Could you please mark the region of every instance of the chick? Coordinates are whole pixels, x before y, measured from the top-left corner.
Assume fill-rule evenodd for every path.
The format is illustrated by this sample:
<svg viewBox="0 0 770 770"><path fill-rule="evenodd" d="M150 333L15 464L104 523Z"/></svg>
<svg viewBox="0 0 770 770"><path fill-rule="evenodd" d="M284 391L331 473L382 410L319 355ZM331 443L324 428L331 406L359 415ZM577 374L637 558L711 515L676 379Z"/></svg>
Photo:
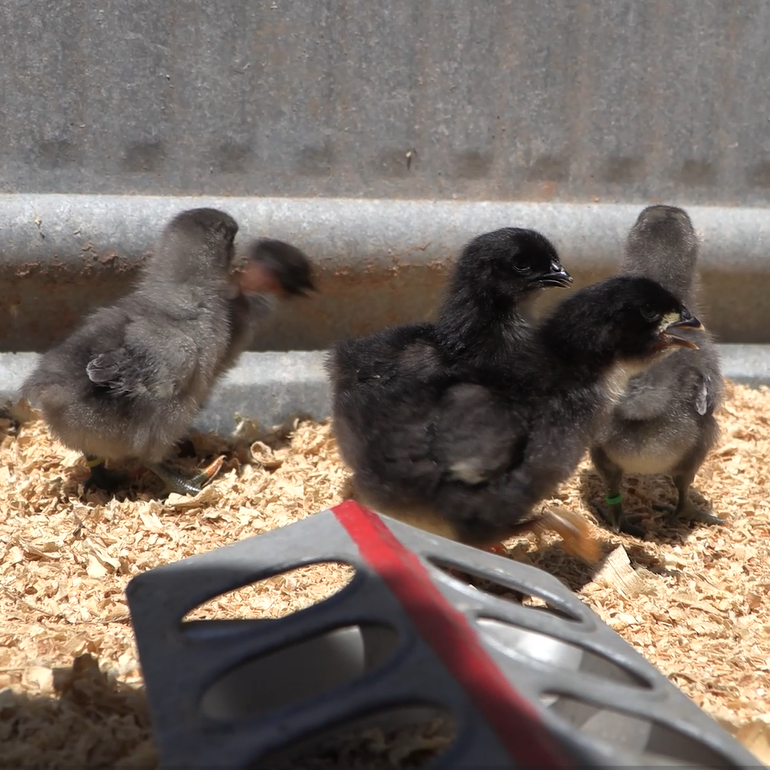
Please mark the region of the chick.
<svg viewBox="0 0 770 770"><path fill-rule="evenodd" d="M374 349L391 355L396 345L383 334L338 344L329 363L333 394L333 422L343 458L353 471L355 486L362 503L440 535L485 549L524 531L540 529L544 523L532 515L533 506L552 495L576 468L598 426L611 407L614 395L630 376L681 345L692 345L679 334L679 328L701 326L676 297L648 279L617 277L582 290L566 300L509 354L475 367L436 366L430 376L401 373L383 389L374 381L356 386L356 360L372 361ZM560 522L563 530L575 524L575 519Z"/></svg>
<svg viewBox="0 0 770 770"><path fill-rule="evenodd" d="M590 451L593 464L606 483L606 507L596 504L596 509L614 530L642 537L644 530L628 521L622 507L621 484L624 473L671 475L679 495L671 518L694 520L715 524L725 523L721 518L695 507L689 496L689 489L701 465L718 438L719 431L714 412L723 399L724 386L717 350L709 334L701 330L691 332L688 338L697 344L697 350L683 347L630 380L609 421ZM695 283L699 244L689 216L680 208L655 204L643 210L629 234L625 249L624 274L645 276L660 283L689 307L694 308ZM660 510L672 510L672 506L654 506Z"/></svg>
<svg viewBox="0 0 770 770"><path fill-rule="evenodd" d="M157 254L148 262L135 289L112 306L101 308L85 319L68 338L42 356L36 368L22 386L21 395L40 408L52 434L67 447L83 452L92 471L89 483L109 487L114 480L103 464L108 460L137 459L163 479L170 491L194 494L221 467L221 459L191 479L185 479L164 462L169 450L184 436L214 382L231 342L230 271L238 225L230 215L214 209L202 208L185 211L175 217L164 229Z"/></svg>
<svg viewBox="0 0 770 770"><path fill-rule="evenodd" d="M234 366L240 356L251 344L260 324L274 312L278 300L305 297L318 290L314 283L312 266L307 256L297 247L279 240L262 238L254 241L248 246L248 258L245 267L237 273L235 294L230 303L230 338L227 350L218 366L217 375L221 374Z"/></svg>
<svg viewBox="0 0 770 770"><path fill-rule="evenodd" d="M333 412L341 416L335 423L339 451L348 465L354 465L356 456L363 451L355 428L366 419L367 404L378 399L397 404L402 389L419 387L451 370L473 369L480 363L507 360L530 335L531 329L521 312L547 286L567 286L572 280L561 264L554 246L539 232L517 228L504 228L475 237L464 247L451 277L436 323L414 323L382 330L366 337L343 340L333 345L325 363L334 387ZM408 422L413 417L406 404L402 419ZM350 415L360 408L364 413Z"/></svg>
<svg viewBox="0 0 770 770"><path fill-rule="evenodd" d="M556 249L548 239L537 231L519 228L504 228L475 237L463 249L452 276L433 331L438 348L443 356L455 365L462 364L469 367L506 360L529 335L530 326L526 319L537 296L547 287L567 287L573 280L562 266Z"/></svg>
<svg viewBox="0 0 770 770"><path fill-rule="evenodd" d="M475 237L464 247L452 275L435 323L414 323L386 329L366 337L343 340L333 346L327 359L327 369L338 387L339 398L344 401L366 396L369 388L400 387L402 382L411 383L416 378L429 378L451 366L473 368L480 363L504 360L529 336L531 329L525 317L528 307L543 288L551 286L567 287L573 280L562 266L554 246L538 232L519 228L504 228ZM345 455L347 442L344 436L338 438L341 452Z"/></svg>
<svg viewBox="0 0 770 770"><path fill-rule="evenodd" d="M536 231L518 228L504 228L475 237L462 250L435 323L410 324L384 330L367 337L340 341L331 349L326 365L333 385L334 428L341 457L354 469L357 465L357 458L367 450L356 427L367 421L367 406L373 399L386 407L379 420L388 422L388 404L395 404L404 412L395 419L409 421L421 418L421 405L415 413L408 401L401 402L402 391L435 387L436 381L452 372L455 377L486 362L492 365L506 360L531 336L531 328L525 317L533 301L545 287L567 287L573 280L561 264L556 250L549 240ZM556 528L574 530L583 524L554 516L548 521ZM418 441L417 454L422 451Z"/></svg>

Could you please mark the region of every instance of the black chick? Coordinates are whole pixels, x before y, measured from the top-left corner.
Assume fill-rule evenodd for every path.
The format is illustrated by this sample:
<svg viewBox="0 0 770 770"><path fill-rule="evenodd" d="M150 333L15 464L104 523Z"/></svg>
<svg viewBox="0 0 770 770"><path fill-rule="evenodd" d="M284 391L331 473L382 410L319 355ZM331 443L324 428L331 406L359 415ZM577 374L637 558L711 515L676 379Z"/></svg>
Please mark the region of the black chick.
<svg viewBox="0 0 770 770"><path fill-rule="evenodd" d="M451 366L457 369L474 367L481 363L506 360L529 335L532 329L525 317L529 305L544 288L551 286L567 287L572 279L562 266L555 248L546 238L536 231L517 228L505 228L476 236L463 248L452 275L435 323L427 322L408 324L383 330L366 337L343 340L333 345L327 360L327 368L336 385L339 397L343 402L355 399L359 389L363 397L372 388L400 387L402 381L410 382L415 378L429 378ZM343 435L337 438L344 457L347 438Z"/></svg>
<svg viewBox="0 0 770 770"><path fill-rule="evenodd" d="M719 524L725 522L713 514L699 510L689 498L689 490L697 472L718 438L719 428L714 414L723 397L724 386L717 349L706 330L693 331L687 337L697 344L697 349L682 348L631 379L613 411L611 418L591 449L592 461L607 485L606 506L596 505L596 509L614 530L642 537L645 531L628 521L622 507L621 484L624 473L672 475L678 494L677 506L654 506L662 510L673 510L673 517ZM656 204L643 210L629 234L625 249L624 274L645 276L657 281L693 309L699 242L689 217L683 209Z"/></svg>
<svg viewBox="0 0 770 770"><path fill-rule="evenodd" d="M383 349L383 335L338 344L330 364L333 388L333 421L343 458L353 470L355 487L364 504L438 534L478 547L488 547L521 532L537 529L544 523L531 515L534 505L552 495L576 468L601 420L605 419L615 393L627 377L686 342L679 334L679 327L699 327L699 323L672 294L648 279L618 277L587 288L566 299L506 360L453 372L451 367L436 369L430 378L402 375L386 389L373 382L356 387L355 361L372 357L372 348ZM580 529L577 516L561 523L563 529ZM597 555L595 547L583 551L594 559Z"/></svg>
<svg viewBox="0 0 770 770"><path fill-rule="evenodd" d="M44 355L22 387L21 396L39 405L52 434L66 446L83 452L92 471L89 483L109 487L114 480L104 466L105 460L137 459L163 479L170 491L194 494L221 466L221 459L191 479L185 479L164 462L169 450L183 437L210 390L230 345L231 284L230 271L238 225L231 216L215 209L203 208L181 212L165 227L157 254L148 262L135 289L112 306L100 309L85 319L67 339Z"/></svg>
<svg viewBox="0 0 770 770"><path fill-rule="evenodd" d="M548 239L537 231L518 228L505 228L476 236L465 246L457 262L433 330L437 346L443 357L454 365L474 366L493 364L507 359L529 335L530 325L527 320L533 303L545 287L568 287L573 279L562 266L556 249Z"/></svg>
<svg viewBox="0 0 770 770"><path fill-rule="evenodd" d="M279 240L262 238L254 241L249 245L247 263L236 277L235 294L230 304L230 321L231 333L228 348L218 367L218 375L233 367L242 353L250 346L261 323L275 311L277 300L304 297L317 290L314 283L312 266L307 256L299 248Z"/></svg>
<svg viewBox="0 0 770 770"><path fill-rule="evenodd" d="M567 286L572 280L561 264L554 245L538 232L519 228L504 228L475 237L464 247L453 272L437 321L409 324L383 330L365 337L342 340L332 346L326 364L334 388L332 409L339 418L334 420L337 441L342 458L352 467L361 449L357 428L366 418L366 403L378 399L397 403L401 389L414 387L417 382L426 383L450 370L474 369L479 363L507 360L528 337L532 329L521 312L547 286Z"/></svg>

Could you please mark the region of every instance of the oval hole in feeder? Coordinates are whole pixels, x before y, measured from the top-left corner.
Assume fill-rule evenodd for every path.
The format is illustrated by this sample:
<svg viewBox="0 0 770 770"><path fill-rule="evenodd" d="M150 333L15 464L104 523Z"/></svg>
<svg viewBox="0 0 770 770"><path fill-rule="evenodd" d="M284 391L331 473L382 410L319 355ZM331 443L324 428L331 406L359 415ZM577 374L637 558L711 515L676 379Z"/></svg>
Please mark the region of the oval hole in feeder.
<svg viewBox="0 0 770 770"><path fill-rule="evenodd" d="M543 633L524 628L492 618L482 617L476 621L483 638L491 645L505 654L538 662L547 667L554 667L629 686L651 689L651 685L646 680L605 656L574 643L568 642Z"/></svg>
<svg viewBox="0 0 770 770"><path fill-rule="evenodd" d="M200 703L201 712L207 717L218 720L228 720L261 715L334 690L374 670L390 658L396 648L399 636L395 629L382 624L363 624L339 628L310 637L243 662L228 671L206 689Z"/></svg>
<svg viewBox="0 0 770 770"><path fill-rule="evenodd" d="M540 695L543 703L551 712L585 735L639 756L639 766L734 768L738 766L706 744L670 726L610 707L600 705L591 701L556 692L547 692Z"/></svg>
<svg viewBox="0 0 770 770"><path fill-rule="evenodd" d="M355 576L355 570L351 565L336 561L314 563L291 569L245 585L219 595L200 604L183 617L180 628L188 640L205 641L219 634L227 634L245 627L247 621L252 623L279 619L324 602L337 595L349 585Z"/></svg>

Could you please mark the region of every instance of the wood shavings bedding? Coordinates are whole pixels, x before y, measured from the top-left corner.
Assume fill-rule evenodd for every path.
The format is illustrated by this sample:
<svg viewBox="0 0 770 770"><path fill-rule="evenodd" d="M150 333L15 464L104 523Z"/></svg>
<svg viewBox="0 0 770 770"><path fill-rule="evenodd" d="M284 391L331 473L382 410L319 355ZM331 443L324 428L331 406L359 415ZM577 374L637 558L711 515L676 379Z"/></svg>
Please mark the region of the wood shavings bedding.
<svg viewBox="0 0 770 770"><path fill-rule="evenodd" d="M52 441L41 421L23 424L17 436L8 431L0 444L0 758L2 766L158 766L124 594L126 583L141 571L291 523L343 499L348 475L338 456L328 423L298 422L289 434L232 449L210 435L192 437L200 461L227 449L226 464L201 501L158 499L154 479L146 475L126 499L112 499L100 492L83 492L84 467L81 458ZM605 621L697 703L768 762L768 702L770 692L770 498L770 390L731 385L720 418L723 439L702 468L694 487L729 522L726 527L664 528L661 513L645 521L651 532L644 542L598 530L606 554L616 553L602 571L566 554L550 535L539 544L528 538L509 543L511 556L544 568L564 581ZM341 565L317 565L283 575L223 597L196 612L194 617L278 617L322 599L346 584L350 573ZM601 497L601 486L586 462L552 502L591 518L586 500ZM665 479L630 476L625 493L627 511L649 511L649 503L674 501L674 489Z"/></svg>

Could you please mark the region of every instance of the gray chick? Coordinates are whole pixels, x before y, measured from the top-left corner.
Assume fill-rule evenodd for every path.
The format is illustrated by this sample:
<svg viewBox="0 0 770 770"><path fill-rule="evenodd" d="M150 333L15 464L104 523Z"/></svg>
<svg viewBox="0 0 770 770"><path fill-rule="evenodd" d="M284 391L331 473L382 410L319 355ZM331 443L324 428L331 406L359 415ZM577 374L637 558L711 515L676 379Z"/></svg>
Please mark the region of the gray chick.
<svg viewBox="0 0 770 770"><path fill-rule="evenodd" d="M653 506L659 510L672 511L671 519L684 519L719 524L725 522L713 514L698 509L689 498L689 489L701 465L718 438L719 428L714 414L723 397L724 387L717 350L709 333L702 329L687 332L698 349L681 348L630 380L607 425L590 451L593 464L606 483L606 506L596 505L597 510L613 530L643 537L644 530L628 521L622 507L621 484L624 473L665 474L672 477L678 493L677 506ZM673 206L653 205L642 211L627 238L623 273L655 279L695 312L696 276L699 242L689 217L684 210Z"/></svg>
<svg viewBox="0 0 770 770"><path fill-rule="evenodd" d="M116 479L105 469L105 460L137 459L163 479L170 491L193 494L221 467L221 459L191 479L185 479L164 462L171 448L184 436L216 379L231 344L231 265L238 225L230 215L214 209L202 208L181 212L165 227L157 254L148 262L135 289L112 306L101 308L83 320L67 339L43 355L21 390L22 397L39 406L52 434L65 446L83 452L92 473L88 483L109 488Z"/></svg>

